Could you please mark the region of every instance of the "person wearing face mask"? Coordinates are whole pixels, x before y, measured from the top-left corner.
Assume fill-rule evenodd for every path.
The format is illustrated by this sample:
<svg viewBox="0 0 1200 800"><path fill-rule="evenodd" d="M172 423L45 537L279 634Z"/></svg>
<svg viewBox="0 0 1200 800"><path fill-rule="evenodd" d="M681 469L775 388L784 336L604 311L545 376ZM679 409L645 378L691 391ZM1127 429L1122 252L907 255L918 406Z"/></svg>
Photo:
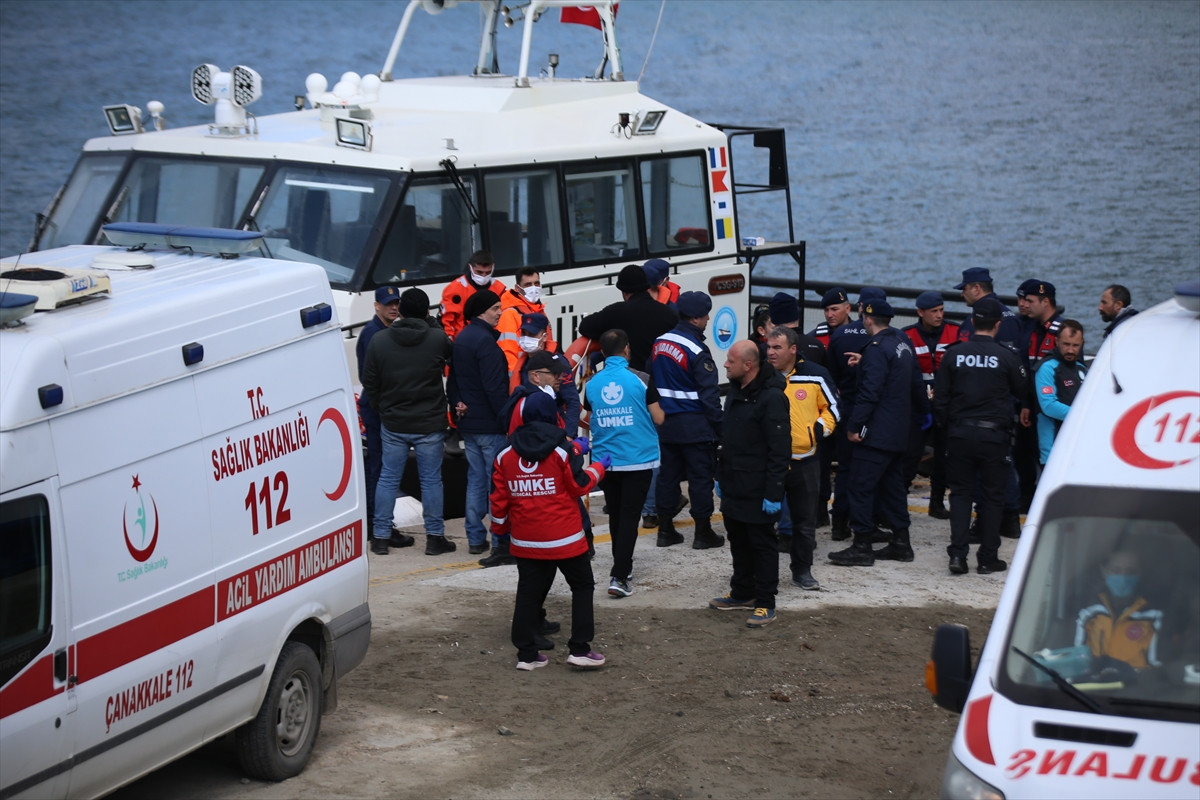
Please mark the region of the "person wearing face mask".
<svg viewBox="0 0 1200 800"><path fill-rule="evenodd" d="M517 272L513 288L501 294L502 315L497 327L500 334L498 342L505 354L510 374L514 372L522 354L527 354L541 348L554 352L556 348L553 333L548 323L544 329L544 345L529 340L521 330L523 316L531 314L547 315L541 297L541 287L540 274L536 267L522 267Z"/></svg>
<svg viewBox="0 0 1200 800"><path fill-rule="evenodd" d="M488 251L478 250L472 254L462 275L452 281L443 289L440 316L440 322L446 334L453 340L469 321L464 312L467 302L479 291L490 291L498 297L505 295L506 288L503 282L493 277L495 267L494 260Z"/></svg>
<svg viewBox="0 0 1200 800"><path fill-rule="evenodd" d="M513 419L513 409L519 400L536 391L544 392L555 400L565 432L573 439L578 435L581 399L577 388L570 378L570 364L562 354L552 352L545 347L544 337L547 320L543 314L524 314L521 325L522 348L532 345L530 353L522 352L519 363L510 376L510 397L500 415L508 427L507 432L509 436L520 422Z"/></svg>
<svg viewBox="0 0 1200 800"><path fill-rule="evenodd" d="M1138 555L1129 550L1117 550L1108 557L1101 569L1105 587L1099 594L1099 602L1082 608L1077 618L1075 646L1087 645L1095 658L1106 657L1124 662L1137 669L1159 665L1157 654L1157 642L1162 625L1162 612L1149 607L1148 601L1138 594L1140 563Z"/></svg>

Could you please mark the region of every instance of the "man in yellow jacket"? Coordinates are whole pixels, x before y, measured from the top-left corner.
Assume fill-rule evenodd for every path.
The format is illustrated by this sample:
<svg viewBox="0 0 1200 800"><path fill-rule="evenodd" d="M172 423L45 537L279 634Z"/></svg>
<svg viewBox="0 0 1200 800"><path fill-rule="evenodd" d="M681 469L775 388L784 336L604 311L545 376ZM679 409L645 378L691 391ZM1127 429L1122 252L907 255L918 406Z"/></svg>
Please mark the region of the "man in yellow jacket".
<svg viewBox="0 0 1200 800"><path fill-rule="evenodd" d="M836 388L830 373L823 367L802 357L799 352L799 338L795 329L777 325L766 336L767 360L785 377L791 429L791 461L785 484L785 494L794 532L788 547L791 558L792 583L803 590L818 590L820 583L811 575L820 484L820 459L817 453L818 442L832 435L840 416Z"/></svg>

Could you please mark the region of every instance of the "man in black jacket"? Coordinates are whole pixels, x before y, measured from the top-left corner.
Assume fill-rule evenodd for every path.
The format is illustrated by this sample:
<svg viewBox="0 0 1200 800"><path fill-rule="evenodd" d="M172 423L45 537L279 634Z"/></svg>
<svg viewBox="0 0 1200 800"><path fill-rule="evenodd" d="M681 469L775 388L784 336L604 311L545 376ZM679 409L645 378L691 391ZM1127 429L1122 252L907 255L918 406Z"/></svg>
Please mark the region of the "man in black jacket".
<svg viewBox="0 0 1200 800"><path fill-rule="evenodd" d="M779 517L790 456L791 430L783 377L765 362L756 342L743 340L732 344L724 365L730 384L724 412L718 491L733 563L729 594L710 601L709 606L720 610L753 609L745 624L756 629L775 621L775 597L778 586L779 557L773 526Z"/></svg>
<svg viewBox="0 0 1200 800"><path fill-rule="evenodd" d="M645 371L655 339L675 327L679 317L672 308L659 302L649 292L649 284L642 266L631 264L621 269L615 287L621 292L623 300L609 305L597 312L583 318L579 323L578 334L597 341L603 333L614 328L625 331L629 339L631 353L630 368Z"/></svg>
<svg viewBox="0 0 1200 800"><path fill-rule="evenodd" d="M432 555L454 551L455 545L444 536L442 463L447 404L442 381L443 371L451 355L451 343L443 331L428 321L429 299L425 292L411 287L399 297L399 319L374 336L367 349L362 378L364 392L381 418L382 466L376 489L373 525L372 553L386 555L390 544L403 547L413 544L412 538L399 533L399 542L392 532L394 502L411 448L416 451L426 538L426 553Z"/></svg>
<svg viewBox="0 0 1200 800"><path fill-rule="evenodd" d="M928 399L910 340L904 333L890 326L893 311L886 300L873 300L863 304L863 324L870 338L860 354L851 353L849 361L857 373L857 395L852 409L846 413L846 435L853 452L849 476L848 496L853 544L847 549L830 553L829 561L840 566L872 566L876 558L909 562L914 558L909 539L910 522L903 473L903 464L915 407L920 419L928 415ZM893 535L887 547L876 553L871 546L875 530L874 513L877 508L891 527Z"/></svg>
<svg viewBox="0 0 1200 800"><path fill-rule="evenodd" d="M951 542L947 549L951 574L966 574L972 497L977 484L980 497L979 522L982 542L977 553L979 574L1005 571L1007 564L998 558L999 530L1005 487L1011 467L1010 445L1013 422L1012 397L1027 398L1027 374L1023 357L995 340L1003 315L1003 305L990 298L982 298L971 307L974 331L969 340L949 346L937 375L933 403L934 413L947 432L947 472L950 501Z"/></svg>

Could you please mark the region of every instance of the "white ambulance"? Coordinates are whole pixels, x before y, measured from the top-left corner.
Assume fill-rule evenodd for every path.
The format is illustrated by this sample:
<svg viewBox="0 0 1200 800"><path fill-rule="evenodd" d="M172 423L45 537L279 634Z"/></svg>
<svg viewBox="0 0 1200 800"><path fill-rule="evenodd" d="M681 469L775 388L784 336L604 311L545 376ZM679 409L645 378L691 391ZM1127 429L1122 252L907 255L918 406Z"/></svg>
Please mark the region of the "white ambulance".
<svg viewBox="0 0 1200 800"><path fill-rule="evenodd" d="M337 680L364 658L370 634L359 440L349 374L328 281L319 266L231 255L257 246L257 233L123 223L108 230L109 239L138 248L74 246L0 260L0 715L0 797L90 797L104 794L232 730L247 773L278 781L301 772L310 757L323 712L336 707Z"/></svg>
<svg viewBox="0 0 1200 800"><path fill-rule="evenodd" d="M1022 533L1012 568L974 675L970 669L970 645L965 627L944 625L937 631L926 682L940 706L963 713L944 775L943 798L1200 798L1200 280L1179 286L1175 297L1121 324L1102 346L1056 440Z"/></svg>

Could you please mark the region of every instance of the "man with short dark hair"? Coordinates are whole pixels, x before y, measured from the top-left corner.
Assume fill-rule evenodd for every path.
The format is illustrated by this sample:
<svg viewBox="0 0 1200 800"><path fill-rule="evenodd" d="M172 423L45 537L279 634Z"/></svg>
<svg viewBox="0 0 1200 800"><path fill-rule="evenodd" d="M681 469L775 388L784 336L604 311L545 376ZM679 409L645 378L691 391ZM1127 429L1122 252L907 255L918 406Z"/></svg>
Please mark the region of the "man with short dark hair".
<svg viewBox="0 0 1200 800"><path fill-rule="evenodd" d="M1082 358L1084 342L1084 328L1078 321L1071 319L1062 319L1055 351L1035 368L1035 394L1039 407L1037 428L1040 462L1043 466L1047 461L1054 441L1076 395L1085 379L1087 370Z"/></svg>
<svg viewBox="0 0 1200 800"><path fill-rule="evenodd" d="M452 341L471 319L465 313L465 305L477 292L487 290L499 297L505 293L505 285L499 280L494 278L495 263L489 251L477 250L472 254L465 267L462 275L452 281L443 289L440 315L441 326Z"/></svg>
<svg viewBox="0 0 1200 800"><path fill-rule="evenodd" d="M973 333L969 339L950 346L936 378L933 402L934 412L948 434L947 471L950 494L951 541L947 549L951 574L968 573L969 537L972 499L978 486L981 544L977 553L977 572L987 574L1005 571L1007 564L998 558L1000 524L1005 485L1011 471L1010 439L1013 422L1012 398L1026 398L1028 389L1024 357L994 340L1003 320L1003 305L997 300L981 297L972 305Z"/></svg>
<svg viewBox="0 0 1200 800"><path fill-rule="evenodd" d="M471 554L487 552L487 531L482 520L488 512L487 500L491 485L492 467L496 455L507 442L502 411L508 399L508 379L505 356L497 344L498 334L495 328L500 316L500 297L485 288L472 295L464 307L464 315L469 321L454 340L452 366L447 384L450 403L456 418L457 427L463 438L468 466L465 506L465 526Z"/></svg>
<svg viewBox="0 0 1200 800"><path fill-rule="evenodd" d="M877 558L906 562L914 559L909 537L910 522L902 469L915 407L927 408L927 397L908 336L889 326L894 313L886 300L872 300L863 304L863 323L870 338L860 354L853 354L852 365L857 365L857 396L852 410L846 415L847 439L854 451L849 478L848 496L853 543L849 548L829 554L829 561L840 566L872 566ZM889 545L877 552L872 550L877 509L890 526L892 533Z"/></svg>
<svg viewBox="0 0 1200 800"><path fill-rule="evenodd" d="M796 331L800 354L807 360L823 366L827 365L828 359L825 345L817 339L800 331L801 311L797 298L787 292L776 292L769 304L769 325L767 333L776 326L789 327Z"/></svg>
<svg viewBox="0 0 1200 800"><path fill-rule="evenodd" d="M367 352L363 375L363 386L381 420L382 466L377 485L373 526L372 552L379 555L388 554L389 545L401 547L413 544L413 538L392 530L394 503L410 450L415 450L421 493L427 556L455 551L455 544L444 536L442 465L447 406L442 375L452 352L450 341L442 330L428 321L429 297L419 288L409 288L398 299L399 319L373 338Z"/></svg>
<svg viewBox="0 0 1200 800"><path fill-rule="evenodd" d="M1131 307L1132 300L1130 292L1125 286L1117 284L1111 284L1104 290L1098 308L1099 314L1104 322L1108 323L1102 338L1107 338L1119 325L1138 313L1137 309Z"/></svg>
<svg viewBox="0 0 1200 800"><path fill-rule="evenodd" d="M1040 279L1030 279L1023 282L1017 290L1019 316L1028 321L1029 331L1029 340L1026 352L1031 364L1053 353L1056 343L1061 316L1058 312L1055 299L1056 290L1053 284Z"/></svg>
<svg viewBox="0 0 1200 800"><path fill-rule="evenodd" d="M965 304L972 307L981 299L994 300L1002 308L1002 322L994 340L1022 353L1025 332L1016 313L1003 304L995 293L993 280L988 269L980 267L971 267L962 271L962 281L952 288L961 291ZM959 341L966 341L974 332L974 325L972 316L967 316L959 330Z"/></svg>
<svg viewBox="0 0 1200 800"><path fill-rule="evenodd" d="M540 348L553 352L557 349L552 329L542 301L540 273L537 267L525 266L517 270L514 287L500 295L502 312L497 327L500 335L498 342L505 354L510 374L514 371L522 356ZM537 338L528 336L521 330L524 318L532 314L537 314L548 321Z"/></svg>

